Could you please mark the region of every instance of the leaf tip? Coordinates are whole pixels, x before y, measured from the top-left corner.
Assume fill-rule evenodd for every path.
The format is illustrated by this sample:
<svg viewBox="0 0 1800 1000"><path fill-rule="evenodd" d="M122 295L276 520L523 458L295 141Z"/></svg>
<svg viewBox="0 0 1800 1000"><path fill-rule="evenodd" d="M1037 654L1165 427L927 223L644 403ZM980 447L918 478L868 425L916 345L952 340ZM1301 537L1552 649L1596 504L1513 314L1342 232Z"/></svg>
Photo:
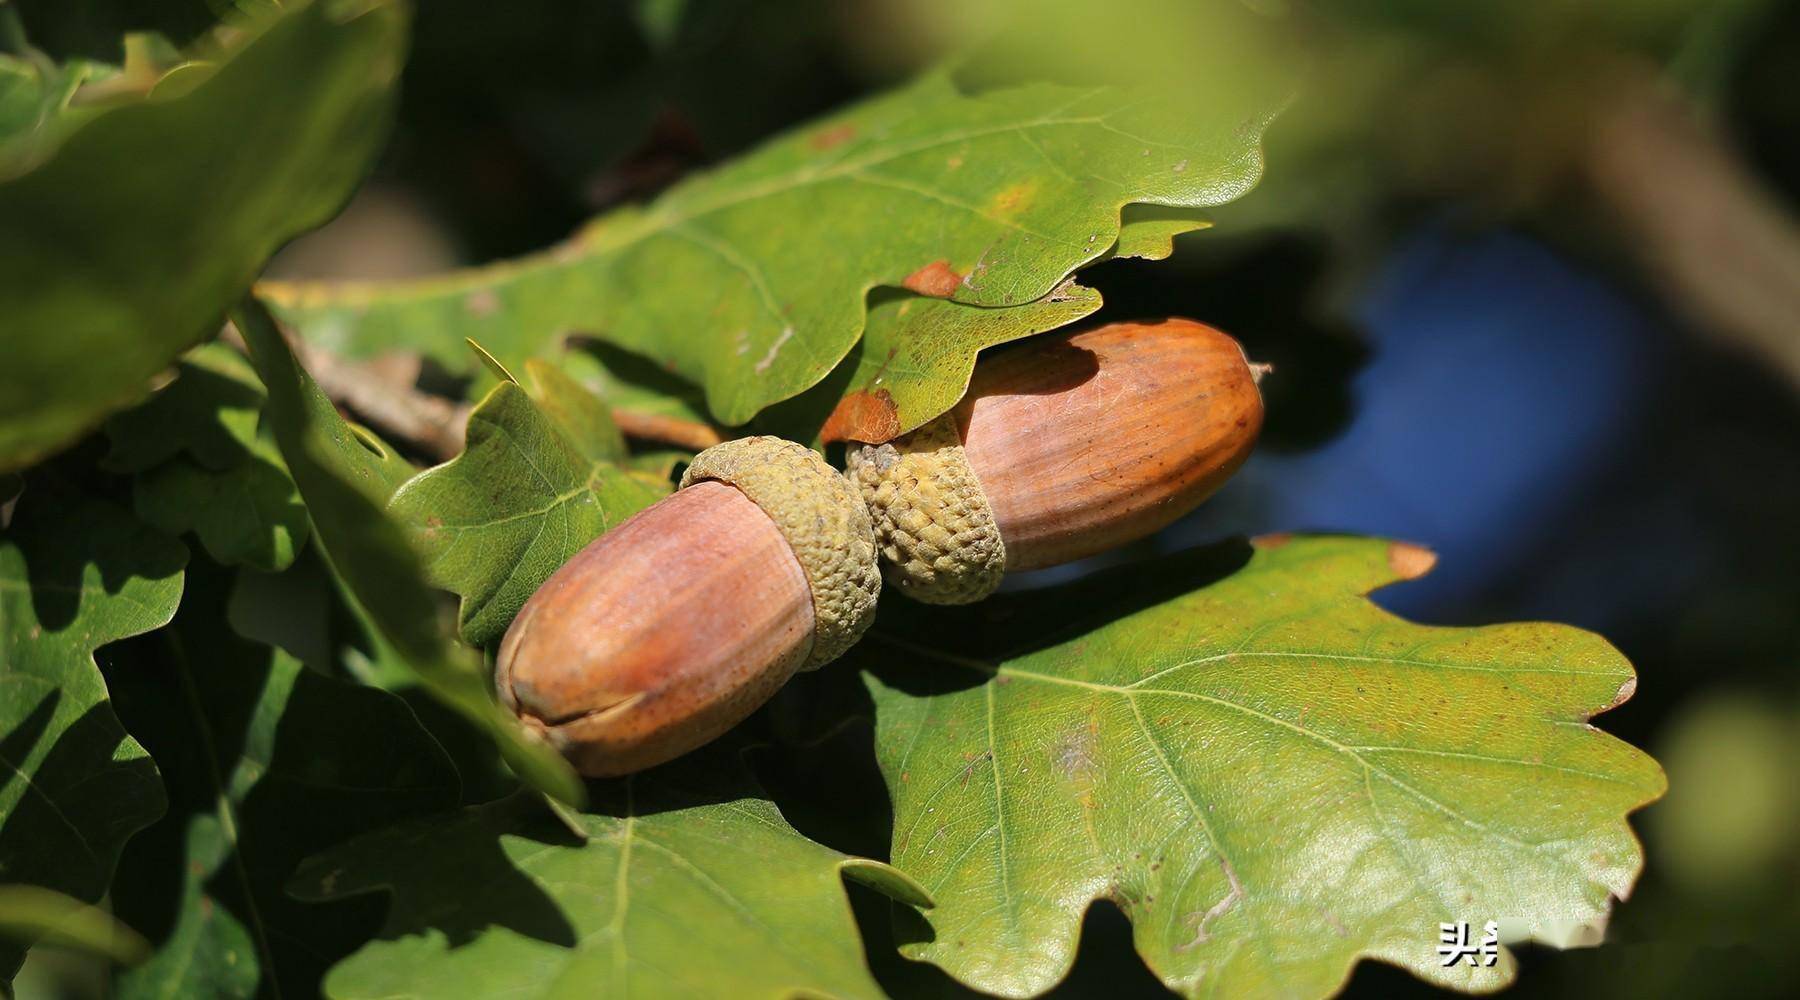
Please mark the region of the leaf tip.
<svg viewBox="0 0 1800 1000"><path fill-rule="evenodd" d="M1637 685L1637 678L1634 672L1619 687L1612 700L1594 714L1602 714L1620 706L1630 699L1635 693Z"/></svg>
<svg viewBox="0 0 1800 1000"><path fill-rule="evenodd" d="M883 443L900 435L903 430L896 402L886 388L878 388L873 391L859 390L843 396L819 432L823 442L853 441L875 443Z"/></svg>
<svg viewBox="0 0 1800 1000"><path fill-rule="evenodd" d="M472 337L464 337L465 343L476 355L481 362L498 381L519 384L519 380L513 375L499 359L486 349Z"/></svg>
<svg viewBox="0 0 1800 1000"><path fill-rule="evenodd" d="M1433 568L1437 560L1437 554L1426 547L1412 543L1395 541L1389 544L1387 558L1390 569L1402 580L1410 580L1423 576Z"/></svg>
<svg viewBox="0 0 1800 1000"><path fill-rule="evenodd" d="M939 259L920 267L903 281L903 287L920 295L938 298L948 298L965 282L965 276L954 269L947 259Z"/></svg>

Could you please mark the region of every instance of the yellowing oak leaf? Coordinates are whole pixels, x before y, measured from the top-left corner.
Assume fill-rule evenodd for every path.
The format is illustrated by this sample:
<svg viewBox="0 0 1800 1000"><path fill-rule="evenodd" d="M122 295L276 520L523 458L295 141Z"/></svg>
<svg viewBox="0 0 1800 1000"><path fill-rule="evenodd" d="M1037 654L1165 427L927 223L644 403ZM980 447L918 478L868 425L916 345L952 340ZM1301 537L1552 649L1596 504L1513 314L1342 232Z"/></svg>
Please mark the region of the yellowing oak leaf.
<svg viewBox="0 0 1800 1000"><path fill-rule="evenodd" d="M1429 552L1377 539L1309 538L1266 541L1240 566L1218 551L1133 570L1129 587L1107 576L1042 593L1014 595L936 622L923 639L893 614L863 646L877 712L877 750L894 805L893 859L937 900L904 950L989 993L1031 997L1068 972L1084 910L1097 898L1113 899L1132 921L1137 950L1165 983L1188 996L1325 996L1340 986L1360 957L1379 958L1453 989L1497 989L1514 970L1503 948L1494 964L1446 963L1437 950L1441 922L1468 922L1477 941L1487 921L1544 928L1599 921L1629 892L1643 859L1624 817L1662 793L1665 779L1651 758L1588 725L1589 717L1626 699L1636 683L1630 665L1602 638L1569 627L1536 623L1473 628L1426 627L1391 616L1361 595L1430 568Z"/></svg>

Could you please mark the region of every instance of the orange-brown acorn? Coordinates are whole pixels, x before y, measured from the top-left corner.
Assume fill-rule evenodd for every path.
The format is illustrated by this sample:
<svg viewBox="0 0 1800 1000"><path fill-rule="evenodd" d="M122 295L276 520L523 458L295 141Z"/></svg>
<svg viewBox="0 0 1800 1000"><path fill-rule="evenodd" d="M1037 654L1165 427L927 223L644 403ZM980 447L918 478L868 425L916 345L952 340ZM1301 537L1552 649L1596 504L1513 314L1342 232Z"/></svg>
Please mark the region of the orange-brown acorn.
<svg viewBox="0 0 1800 1000"><path fill-rule="evenodd" d="M589 544L540 586L511 625L499 648L496 681L501 699L589 776L623 775L666 761L716 738L767 700L796 671L821 666L852 645L872 619L880 582L867 512L849 485L812 450L790 442L759 436L727 442L697 455L678 491Z"/></svg>
<svg viewBox="0 0 1800 1000"><path fill-rule="evenodd" d="M967 603L993 592L1005 571L1045 567L1093 555L1159 531L1209 497L1248 458L1264 418L1256 367L1249 363L1237 341L1191 319L1170 319L1151 323L1116 323L1087 331L1037 339L979 361L967 396L952 411L911 433L884 444L852 444L847 453L847 475L858 485L872 515L887 581L908 595L929 603Z"/></svg>
<svg viewBox="0 0 1800 1000"><path fill-rule="evenodd" d="M1036 341L981 360L968 394L952 412L893 442L851 446L844 477L804 446L764 436L727 442L699 454L676 492L587 546L541 585L509 628L498 653L497 686L504 702L591 777L630 773L671 759L717 737L762 704L797 670L820 667L854 643L872 619L882 576L921 599L946 603L974 600L992 590L1005 570L1047 566L1103 551L1161 529L1208 497L1246 459L1263 415L1255 371L1232 338L1190 320L1121 324Z"/></svg>

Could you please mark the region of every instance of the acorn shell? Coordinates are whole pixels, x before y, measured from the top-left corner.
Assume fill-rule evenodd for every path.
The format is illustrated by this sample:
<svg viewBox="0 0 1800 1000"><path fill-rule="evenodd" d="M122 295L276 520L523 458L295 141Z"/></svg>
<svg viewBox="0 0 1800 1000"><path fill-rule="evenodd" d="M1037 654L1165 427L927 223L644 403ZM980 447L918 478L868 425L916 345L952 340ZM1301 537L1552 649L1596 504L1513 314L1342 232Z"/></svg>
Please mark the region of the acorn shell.
<svg viewBox="0 0 1800 1000"><path fill-rule="evenodd" d="M630 773L671 759L718 737L761 705L809 659L813 644L813 605L808 580L783 533L763 510L732 485L701 481L660 501L584 548L541 586L515 620L498 649L496 680L501 700L565 754L583 774L597 777Z"/></svg>

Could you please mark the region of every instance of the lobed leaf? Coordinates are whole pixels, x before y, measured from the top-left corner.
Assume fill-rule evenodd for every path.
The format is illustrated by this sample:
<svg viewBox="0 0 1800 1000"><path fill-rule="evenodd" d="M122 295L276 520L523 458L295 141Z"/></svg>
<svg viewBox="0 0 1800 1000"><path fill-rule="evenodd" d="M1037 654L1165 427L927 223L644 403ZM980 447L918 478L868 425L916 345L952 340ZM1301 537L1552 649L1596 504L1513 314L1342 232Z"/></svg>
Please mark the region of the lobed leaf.
<svg viewBox="0 0 1800 1000"><path fill-rule="evenodd" d="M104 427L110 446L100 465L113 472L134 473L151 469L183 455L203 468L216 471L230 470L247 457L267 395L247 359L222 343L209 343L189 351L175 366L173 379L140 404L106 419Z"/></svg>
<svg viewBox="0 0 1800 1000"><path fill-rule="evenodd" d="M310 671L286 653L238 637L226 620L226 600L234 574L211 567L192 571L182 614L156 645L107 669L121 718L157 759L171 800L169 815L135 838L123 854L112 899L117 915L154 936L156 948L146 963L120 976L114 987L119 997L314 996L327 966L359 946L378 927L379 915L367 907L306 905L285 895L285 884L303 858L359 834L455 806L459 798L458 777L444 751L396 696Z"/></svg>
<svg viewBox="0 0 1800 1000"><path fill-rule="evenodd" d="M37 475L17 502L10 525L0 532L0 763L0 882L28 882L91 904L106 894L124 841L163 814L165 798L156 767L142 747L121 728L93 654L98 647L168 624L181 597L187 549L113 505L86 496L46 475ZM0 980L11 979L22 958L23 951L0 943Z"/></svg>
<svg viewBox="0 0 1800 1000"><path fill-rule="evenodd" d="M524 366L531 383L531 399L583 456L595 462L621 463L630 457L626 441L603 400L585 388L570 374L535 357L526 361Z"/></svg>
<svg viewBox="0 0 1800 1000"><path fill-rule="evenodd" d="M1427 570L1432 558L1417 547L1361 538L1268 539L1240 566L1215 553L1135 570L1130 588L1107 576L1043 593L1013 595L953 617L936 616L923 641L892 615L860 652L877 711L877 751L894 805L893 862L919 880L939 903L902 948L981 990L1014 997L1043 993L1070 969L1083 912L1095 898L1111 898L1132 921L1137 950L1166 985L1186 995L1328 996L1361 957L1381 958L1443 987L1495 990L1513 977L1510 955L1493 967L1445 964L1436 951L1440 921L1545 926L1604 921L1613 899L1627 896L1643 862L1624 816L1662 794L1666 781L1652 759L1588 725L1588 717L1624 701L1636 683L1629 663L1597 635L1551 624L1438 629L1396 619L1360 595Z"/></svg>
<svg viewBox="0 0 1800 1000"><path fill-rule="evenodd" d="M0 153L29 147L29 155L0 155L0 315L6 315L0 371L0 470L25 466L80 436L106 415L143 394L150 380L183 350L213 333L226 306L248 288L270 254L293 236L328 219L358 182L383 133L392 84L398 72L406 18L398 3L297 2L282 6L283 13L246 21L222 63L184 67L179 86L162 85L135 100L109 103L67 122L54 115L55 136L13 136Z"/></svg>
<svg viewBox="0 0 1800 1000"><path fill-rule="evenodd" d="M251 455L230 470L215 473L185 459L177 459L139 476L134 483L134 507L145 520L173 534L194 532L209 555L220 562L274 573L290 565L309 534L309 523L299 495L272 441L257 439Z"/></svg>
<svg viewBox="0 0 1800 1000"><path fill-rule="evenodd" d="M705 402L698 387L650 361L590 337L572 337L566 342L564 351L549 362L601 397L609 406L646 415L703 424L708 421Z"/></svg>
<svg viewBox="0 0 1800 1000"><path fill-rule="evenodd" d="M618 453L593 420L605 408L565 375L540 372L541 386L550 386L549 407L540 407L514 382L502 382L470 413L464 453L408 481L394 496L389 510L412 531L433 582L462 596L458 621L465 641L478 648L497 642L527 599L547 577L594 538L666 494L600 456Z"/></svg>
<svg viewBox="0 0 1800 1000"><path fill-rule="evenodd" d="M980 350L1067 325L1095 312L1102 305L1099 293L1070 279L1038 301L1013 308L989 309L908 293L872 294L865 335L837 371L821 385L769 413L779 428L797 440L884 442L914 429L953 408L967 390Z"/></svg>
<svg viewBox="0 0 1800 1000"><path fill-rule="evenodd" d="M595 810L555 817L535 798L519 796L367 837L307 862L293 882L301 898L328 899L380 891L393 894L387 924L379 938L333 969L325 984L326 996L345 999L411 995L444 998L587 996L882 996L867 969L841 880L848 875L913 904L929 902L904 875L882 863L843 855L802 837L759 792L733 751L716 748L650 772L594 786Z"/></svg>
<svg viewBox="0 0 1800 1000"><path fill-rule="evenodd" d="M110 470L133 473L134 510L148 522L174 535L194 533L208 554L219 562L276 573L290 565L310 533L306 512L272 438L258 431L266 394L246 358L231 348L213 342L190 351L177 366L174 380L139 405L108 418L104 427L111 446L100 464Z"/></svg>
<svg viewBox="0 0 1800 1000"><path fill-rule="evenodd" d="M474 337L506 362L554 354L567 334L588 334L649 358L702 387L716 420L733 426L817 383L841 361L863 332L868 292L878 286L899 287L977 307L1019 306L1045 298L1077 268L1109 256L1120 237L1122 208L1137 203L1196 208L1230 202L1257 181L1263 119L1167 107L1132 90L1038 84L966 94L946 74L937 74L767 144L756 152L677 186L647 208L629 208L598 218L561 246L526 258L421 281L389 284L263 284L261 295L328 350L364 355L400 348L420 351L455 369L468 370L460 339Z"/></svg>
<svg viewBox="0 0 1800 1000"><path fill-rule="evenodd" d="M232 314L250 350L251 359L269 393L268 418L277 442L306 506L320 547L354 603L431 693L491 735L510 765L527 783L566 801L581 801L582 788L566 760L530 734L494 698L486 669L472 651L455 645L440 629L435 599L423 581L423 567L401 528L386 514L385 505L412 469L372 436L349 425L299 364L272 318L251 299Z"/></svg>

